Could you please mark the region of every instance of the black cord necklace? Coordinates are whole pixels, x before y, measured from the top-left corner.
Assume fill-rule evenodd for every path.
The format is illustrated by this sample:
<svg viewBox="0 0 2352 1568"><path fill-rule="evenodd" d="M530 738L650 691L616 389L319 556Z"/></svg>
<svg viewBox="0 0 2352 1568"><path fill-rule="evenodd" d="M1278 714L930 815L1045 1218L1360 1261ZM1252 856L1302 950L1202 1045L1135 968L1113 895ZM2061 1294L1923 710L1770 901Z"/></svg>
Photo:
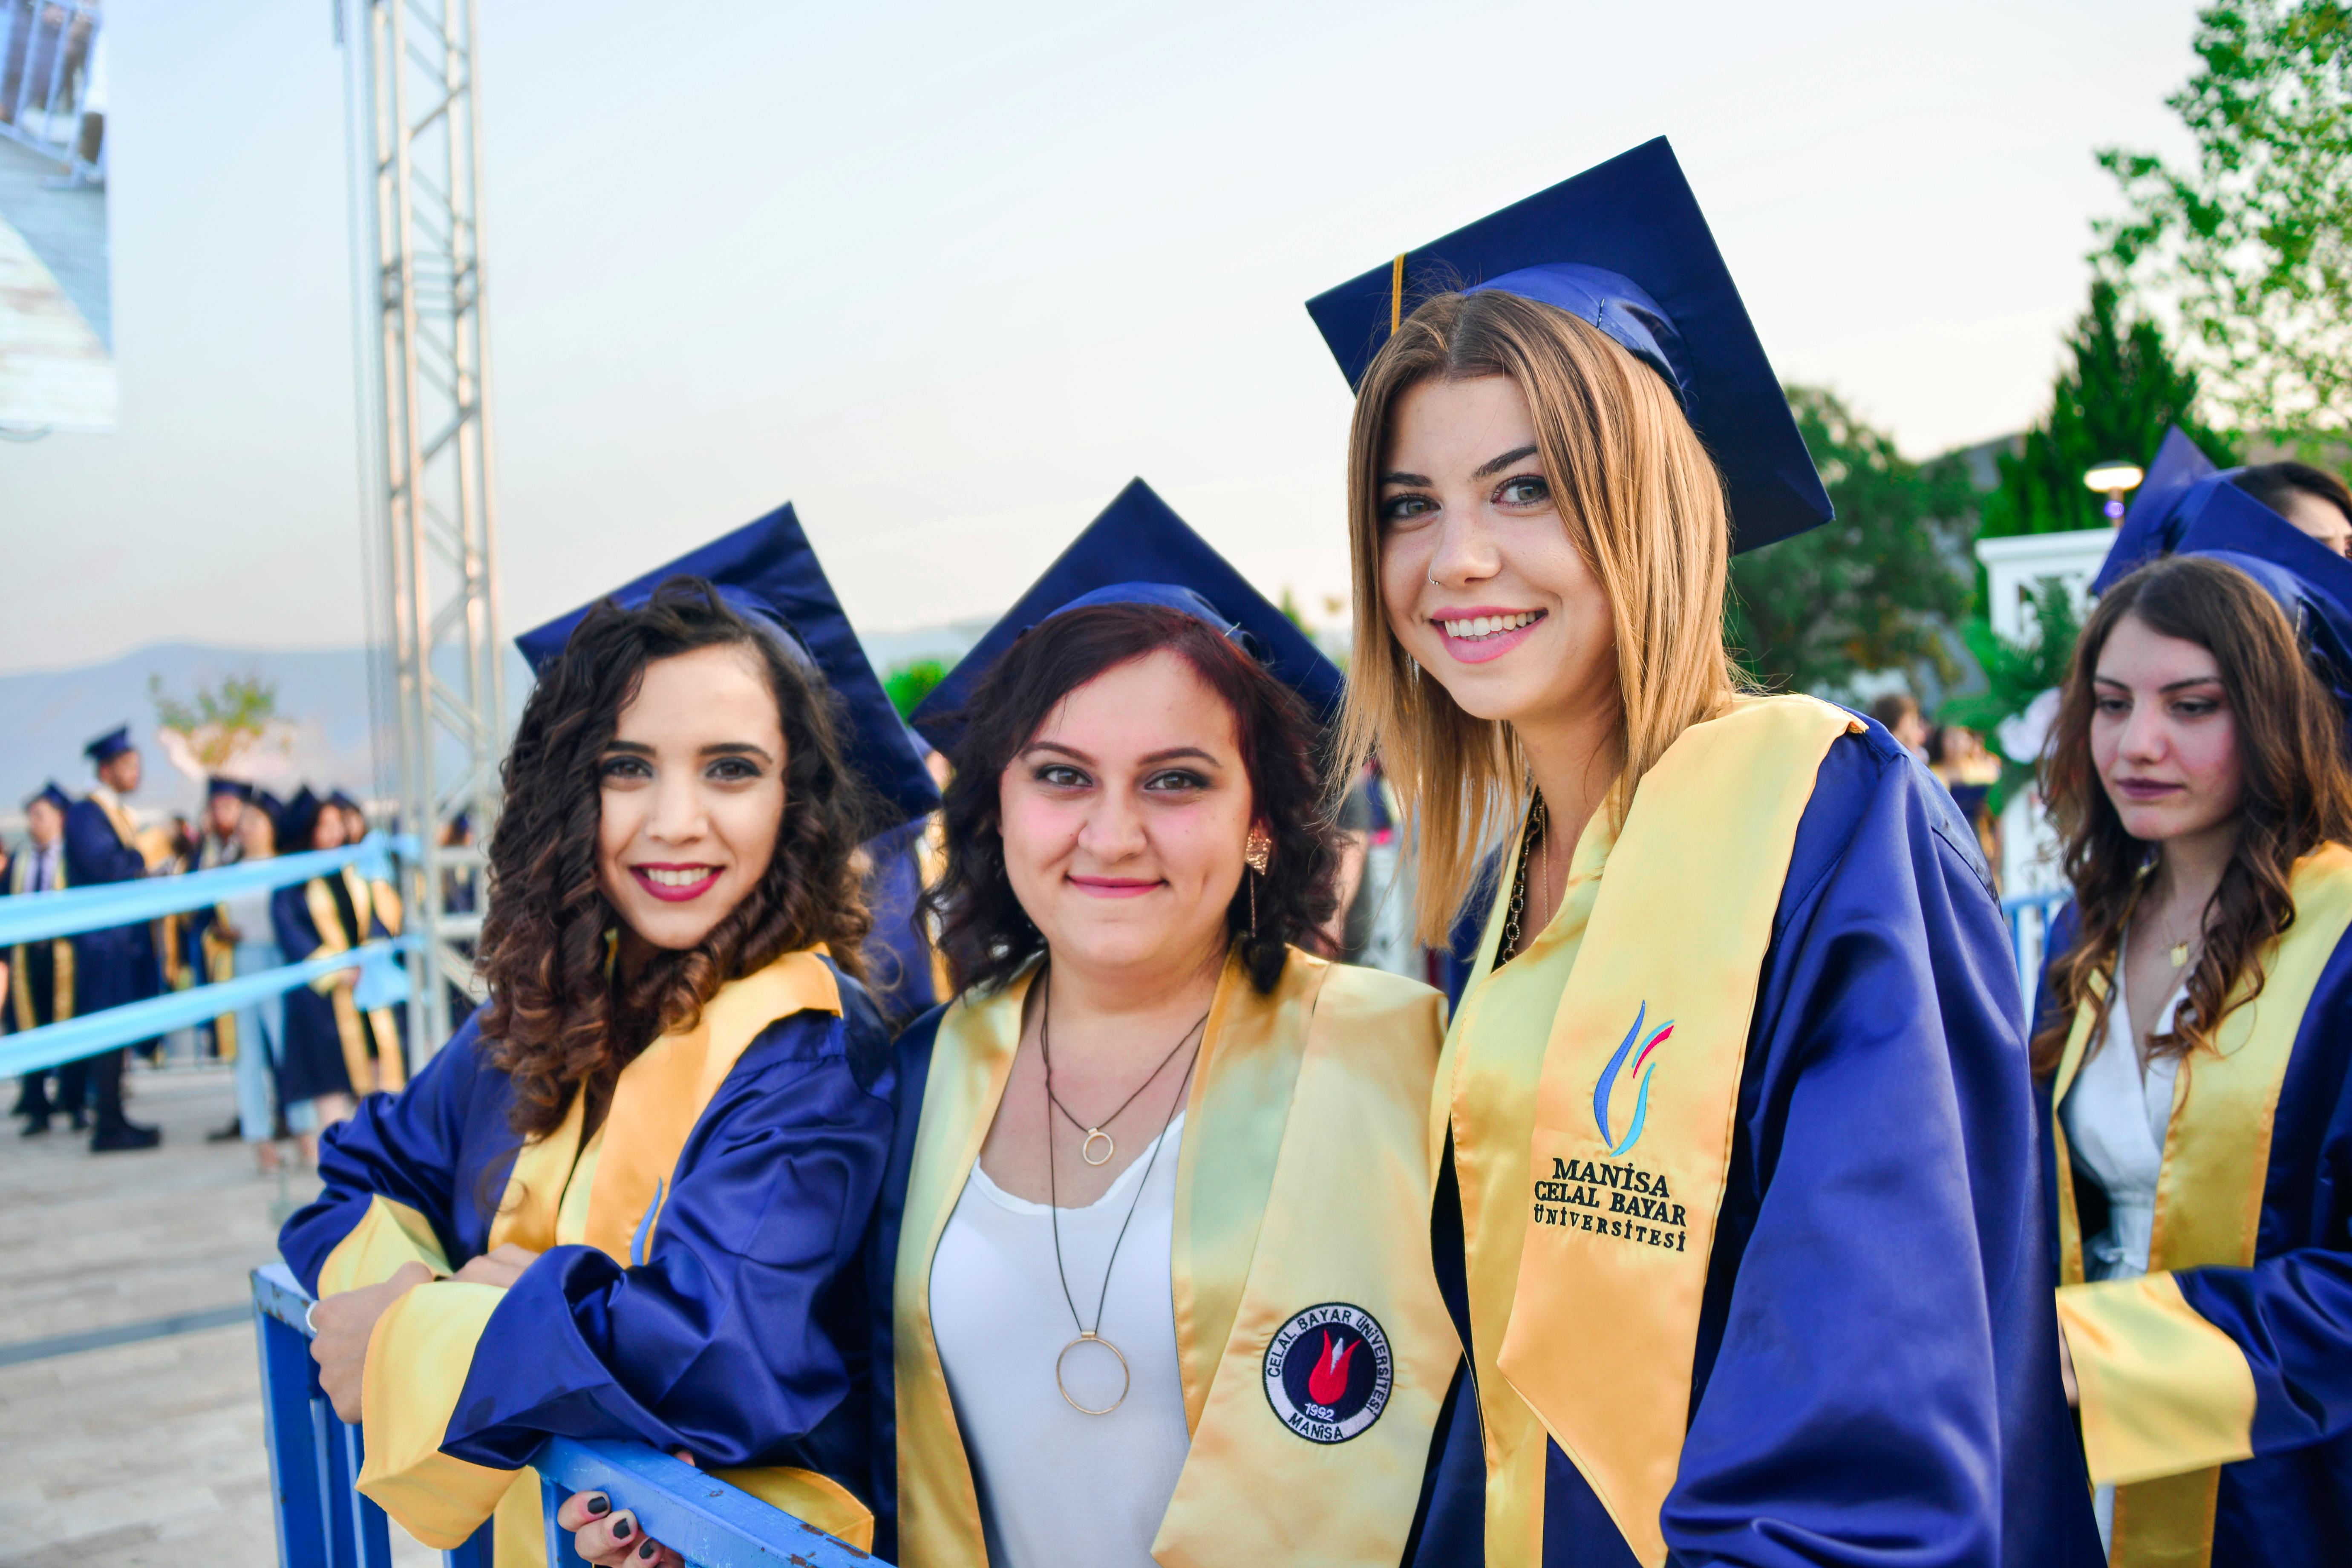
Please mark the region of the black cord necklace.
<svg viewBox="0 0 2352 1568"><path fill-rule="evenodd" d="M1116 1121L1157 1078L1206 1022L1207 1011L1179 1039L1149 1076L1108 1116L1091 1124L1076 1117L1055 1093L1051 1080L1049 1030L1050 974L1041 975L1040 984L1047 989L1041 1002L1040 1035L1042 1054L1045 1059L1046 1093L1052 1106L1086 1135L1081 1145L1081 1158L1091 1166L1102 1166L1116 1157L1116 1142L1105 1129ZM1105 1144L1105 1153L1098 1159L1091 1154L1092 1144L1098 1139Z"/></svg>
<svg viewBox="0 0 2352 1568"><path fill-rule="evenodd" d="M1164 1121L1161 1134L1154 1142L1106 1264L1094 1326L1088 1329L1078 1313L1066 1275L1058 1233L1058 1199L1050 1115L1045 1119L1049 1186L1049 1212L1058 1278L1078 1333L1057 1355L1055 1364L1056 1389L1074 1409L1090 1415L1107 1415L1119 1408L1131 1387L1131 1374L1125 1353L1099 1332L1107 1303L1108 1290L1118 1251L1138 1208L1178 1109L1182 1105L1197 1057L1186 1068ZM1099 1408L1085 1405L1071 1394L1063 1374L1067 1354L1088 1342L1110 1350L1121 1368L1123 1387L1110 1405ZM1039 978L1045 989L1040 998L1040 1046L1049 1101L1059 1109L1059 1102L1052 1097L1049 1031L1050 1004L1050 973ZM1176 1044L1179 1050L1206 1023L1206 1012ZM1141 1087L1149 1087L1176 1053L1173 1048ZM1093 1129L1093 1135L1107 1136Z"/></svg>

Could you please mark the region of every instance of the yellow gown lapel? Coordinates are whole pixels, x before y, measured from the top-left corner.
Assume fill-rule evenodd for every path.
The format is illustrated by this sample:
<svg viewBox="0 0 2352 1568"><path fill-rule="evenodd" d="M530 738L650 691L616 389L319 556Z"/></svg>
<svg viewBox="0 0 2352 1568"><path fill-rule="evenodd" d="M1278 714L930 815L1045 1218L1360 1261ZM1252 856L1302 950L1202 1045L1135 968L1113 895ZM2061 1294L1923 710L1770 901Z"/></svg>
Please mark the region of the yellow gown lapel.
<svg viewBox="0 0 2352 1568"><path fill-rule="evenodd" d="M1024 1000L1035 972L1034 968L994 994L951 1003L938 1026L916 1137L894 1277L894 1368L896 1378L899 1524L902 1561L926 1568L986 1563L986 1551L975 1482L961 1437L931 1321L929 1287L932 1259L1000 1104L1019 1044Z"/></svg>
<svg viewBox="0 0 2352 1568"><path fill-rule="evenodd" d="M2052 1095L2063 1255L2058 1312L2075 1358L2085 1447L2095 1479L2117 1479L2111 1560L2116 1568L2167 1568L2204 1563L2210 1555L2221 1465L2251 1456L2254 1389L2241 1350L2188 1307L2170 1274L2200 1267L2247 1268L2254 1261L2278 1097L2309 1004L2324 970L2352 925L2352 849L2328 843L2297 863L2292 876L2294 922L2263 953L2264 988L2252 1004L2228 1012L2210 1050L2193 1051L2179 1060L2159 1176L2147 1277L2085 1284L2080 1225L2063 1120L2055 1114L2080 1068L2106 987L2095 979L2092 997L2080 1005ZM2202 1461L2196 1468L2164 1473L2191 1451ZM2130 1048L2118 1035L2100 1048Z"/></svg>
<svg viewBox="0 0 2352 1568"><path fill-rule="evenodd" d="M576 1091L559 1127L520 1149L487 1240L489 1250L509 1243L538 1252L563 1244L593 1246L625 1267L644 1262L685 1144L741 1055L769 1023L802 1011L840 1012L838 986L830 969L812 952L796 952L719 989L692 1027L664 1036L623 1069L604 1122L583 1146L584 1097ZM409 1291L386 1312L370 1346L364 1397L367 1458L360 1486L426 1544L452 1548L496 1510L499 1561L514 1568L536 1563L537 1480L532 1471L505 1472L469 1464L438 1451L478 1342L500 1296L494 1288L444 1280ZM837 1484L809 1471L765 1468L713 1472L862 1547L871 1542L872 1515Z"/></svg>
<svg viewBox="0 0 2352 1568"><path fill-rule="evenodd" d="M1717 1212L1726 1187L1740 1083L1758 984L1797 831L1822 760L1836 739L1861 725L1844 711L1807 698L1762 698L1685 731L1640 784L1614 848L1545 1047L1523 1218L1521 1264L1497 1365L1587 1480L1641 1563L1655 1568L1667 1557L1659 1512L1678 1469ZM1614 1324L1607 1356L1563 1325Z"/></svg>
<svg viewBox="0 0 2352 1568"><path fill-rule="evenodd" d="M832 971L812 953L799 952L728 986L707 1004L694 1027L663 1036L628 1065L616 1083L583 1240L626 1265L641 1264L648 1251L679 1155L698 1121L745 1049L770 1022L804 1010L840 1013L839 992Z"/></svg>
<svg viewBox="0 0 2352 1568"><path fill-rule="evenodd" d="M1171 1273L1192 1443L1152 1550L1163 1568L1208 1568L1247 1557L1309 1568L1388 1568L1400 1560L1416 1508L1433 1429L1462 1353L1430 1265L1427 1226L1398 1220L1426 1214L1430 1194L1420 1143L1443 1021L1443 999L1423 986L1294 952L1273 993L1263 995L1230 963L1187 1119L1180 1172ZM1371 1365L1361 1401L1337 1409L1293 1397L1292 1363L1315 1357L1335 1332L1348 1360ZM1200 1367L1211 1372L1202 1405L1192 1404Z"/></svg>
<svg viewBox="0 0 2352 1568"><path fill-rule="evenodd" d="M1452 1136L1463 1230L1475 1393L1487 1478L1485 1531L1488 1563L1499 1568L1537 1562L1540 1555L1547 1436L1542 1422L1496 1366L1517 1284L1522 1253L1535 1110L1545 1058L1548 1023L1556 1012L1566 973L1572 973L1614 837L1607 812L1596 812L1573 849L1569 878L1556 917L1499 973L1494 969L1511 889L1507 870L1497 887L1475 966L1446 1041L1432 1095L1429 1135L1433 1172Z"/></svg>
<svg viewBox="0 0 2352 1568"><path fill-rule="evenodd" d="M1185 1131L1180 1146L1171 1255L1172 1299L1187 1423L1195 1432L1230 1337L1259 1238L1300 1065L1314 987L1296 983L1307 966L1292 963L1274 996L1258 997L1235 959L1229 959L1218 985L1188 1097Z"/></svg>

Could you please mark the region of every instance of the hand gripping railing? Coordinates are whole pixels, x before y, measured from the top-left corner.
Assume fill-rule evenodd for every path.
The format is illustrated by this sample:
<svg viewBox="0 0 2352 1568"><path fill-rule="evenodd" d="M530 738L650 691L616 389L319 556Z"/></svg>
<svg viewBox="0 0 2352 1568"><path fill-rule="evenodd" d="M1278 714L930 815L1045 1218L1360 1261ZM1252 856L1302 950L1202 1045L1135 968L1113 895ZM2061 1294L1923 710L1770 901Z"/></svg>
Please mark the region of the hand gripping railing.
<svg viewBox="0 0 2352 1568"><path fill-rule="evenodd" d="M317 1381L304 1315L313 1301L281 1263L254 1270L253 1289L280 1568L389 1568L389 1520L382 1509L355 1489L363 1461L362 1430L340 1421ZM549 1568L582 1568L583 1562L554 1521L562 1501L576 1491L598 1489L632 1512L646 1536L676 1551L694 1568L873 1568L876 1559L725 1482L641 1443L552 1437L530 1459L541 1479ZM492 1525L487 1523L459 1549L443 1553L446 1568L492 1568Z"/></svg>
<svg viewBox="0 0 2352 1568"><path fill-rule="evenodd" d="M351 865L375 881L394 879L396 855L414 860L416 846L412 837L372 835L356 846L285 856L183 874L0 899L0 958L14 947L212 907L225 899L304 882ZM37 1070L219 1016L336 972L356 966L362 971L354 999L363 1010L405 1002L410 987L394 963L394 954L416 947L414 937L362 943L344 952L95 1012L0 1037L0 1078Z"/></svg>

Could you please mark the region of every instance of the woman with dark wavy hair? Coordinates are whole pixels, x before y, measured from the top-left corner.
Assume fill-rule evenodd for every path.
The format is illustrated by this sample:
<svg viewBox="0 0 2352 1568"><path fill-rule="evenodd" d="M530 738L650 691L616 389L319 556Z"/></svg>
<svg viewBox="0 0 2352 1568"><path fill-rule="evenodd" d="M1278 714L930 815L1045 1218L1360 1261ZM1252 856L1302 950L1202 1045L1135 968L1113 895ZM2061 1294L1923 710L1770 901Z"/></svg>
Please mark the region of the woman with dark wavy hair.
<svg viewBox="0 0 2352 1568"><path fill-rule="evenodd" d="M1261 1560L1395 1568L1412 1534L1432 1428L1459 1354L1431 1276L1425 1235L1427 1095L1441 1029L1436 994L1395 975L1331 964L1302 949L1332 910L1336 856L1318 770L1318 715L1337 699L1338 671L1138 481L1000 623L916 716L954 764L945 803L948 872L935 893L958 996L900 1037L898 1128L873 1254L874 1296L892 1303L877 1369L878 1554L914 1568L1148 1568ZM626 1546L591 1523L577 1537L583 1556L617 1565Z"/></svg>
<svg viewBox="0 0 2352 1568"><path fill-rule="evenodd" d="M2042 769L2076 898L2054 927L2032 1065L2052 1093L2062 1276L2057 1306L2102 1528L2114 1563L2316 1564L2341 1560L2352 1489L2352 775L2347 775L2341 712L2275 601L2234 565L2183 554L2146 566L2107 590L2081 636Z"/></svg>
<svg viewBox="0 0 2352 1568"><path fill-rule="evenodd" d="M427 1545L452 1548L496 1514L499 1563L538 1561L539 1494L527 1460L547 1436L632 1437L688 1453L760 1495L853 1542L866 1540L865 1407L848 1395L864 1348L863 1280L854 1260L881 1178L890 1123L887 1034L860 983L859 841L934 798L788 512L740 531L677 563L710 574L634 587L522 642L544 662L504 767L506 807L489 845L489 897L478 961L489 998L398 1098L374 1097L322 1147L323 1194L286 1226L282 1250L319 1304L313 1353L339 1414L365 1426L363 1490Z"/></svg>
<svg viewBox="0 0 2352 1568"><path fill-rule="evenodd" d="M934 895L959 997L901 1037L899 1129L879 1226L893 1304L888 1408L895 1430L895 1550L913 1567L1192 1564L1265 1559L1391 1568L1406 1555L1435 1418L1459 1354L1433 1280L1424 1230L1400 1218L1425 1211L1427 1097L1442 1029L1440 999L1421 984L1313 956L1334 907L1339 857L1319 764L1338 672L1139 480L1081 537L918 716L955 764L945 802L948 871Z"/></svg>

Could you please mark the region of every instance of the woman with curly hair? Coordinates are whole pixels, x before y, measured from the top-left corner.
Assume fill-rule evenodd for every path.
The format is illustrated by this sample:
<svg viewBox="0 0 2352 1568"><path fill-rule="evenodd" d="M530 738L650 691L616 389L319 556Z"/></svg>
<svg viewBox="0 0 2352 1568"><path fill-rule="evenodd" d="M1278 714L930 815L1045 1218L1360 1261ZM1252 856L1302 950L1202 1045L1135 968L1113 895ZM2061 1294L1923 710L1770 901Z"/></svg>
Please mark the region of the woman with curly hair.
<svg viewBox="0 0 2352 1568"><path fill-rule="evenodd" d="M1424 1235L1403 1217L1426 1208L1425 1102L1441 1027L1437 994L1398 976L1329 963L1301 950L1332 910L1337 855L1317 772L1318 717L1336 701L1339 672L1139 481L1062 556L916 717L954 763L945 805L949 868L936 893L958 997L912 1024L898 1047L900 1114L874 1253L877 1298L890 1301L890 1340L877 1352L879 1555L916 1568L1142 1568L1257 1561L1395 1567L1412 1531L1431 1433L1459 1353L1431 1279ZM575 1514L583 1556L617 1565L628 1543Z"/></svg>
<svg viewBox="0 0 2352 1568"><path fill-rule="evenodd" d="M723 1468L739 1484L853 1542L867 1538L865 1407L848 1396L866 1331L857 1247L883 1173L891 1119L887 1032L859 982L868 917L859 897L859 841L936 800L788 508L521 642L544 661L503 770L506 805L488 849L490 895L478 958L489 998L398 1097L375 1097L321 1145L322 1194L283 1230L285 1258L317 1297L313 1353L338 1414L364 1426L362 1490L429 1546L456 1547L495 1513L500 1564L539 1561L540 1505L528 1458L546 1436L635 1437Z"/></svg>
<svg viewBox="0 0 2352 1568"><path fill-rule="evenodd" d="M2081 637L2046 755L2044 789L2063 831L2074 900L2054 926L2032 1066L2052 1094L2061 1258L2058 1309L2101 1527L2116 1567L2190 1562L2298 1568L2341 1561L2352 1501L2352 783L2343 756L2342 713L2279 605L2237 565L2188 552L2141 568L2107 589Z"/></svg>

